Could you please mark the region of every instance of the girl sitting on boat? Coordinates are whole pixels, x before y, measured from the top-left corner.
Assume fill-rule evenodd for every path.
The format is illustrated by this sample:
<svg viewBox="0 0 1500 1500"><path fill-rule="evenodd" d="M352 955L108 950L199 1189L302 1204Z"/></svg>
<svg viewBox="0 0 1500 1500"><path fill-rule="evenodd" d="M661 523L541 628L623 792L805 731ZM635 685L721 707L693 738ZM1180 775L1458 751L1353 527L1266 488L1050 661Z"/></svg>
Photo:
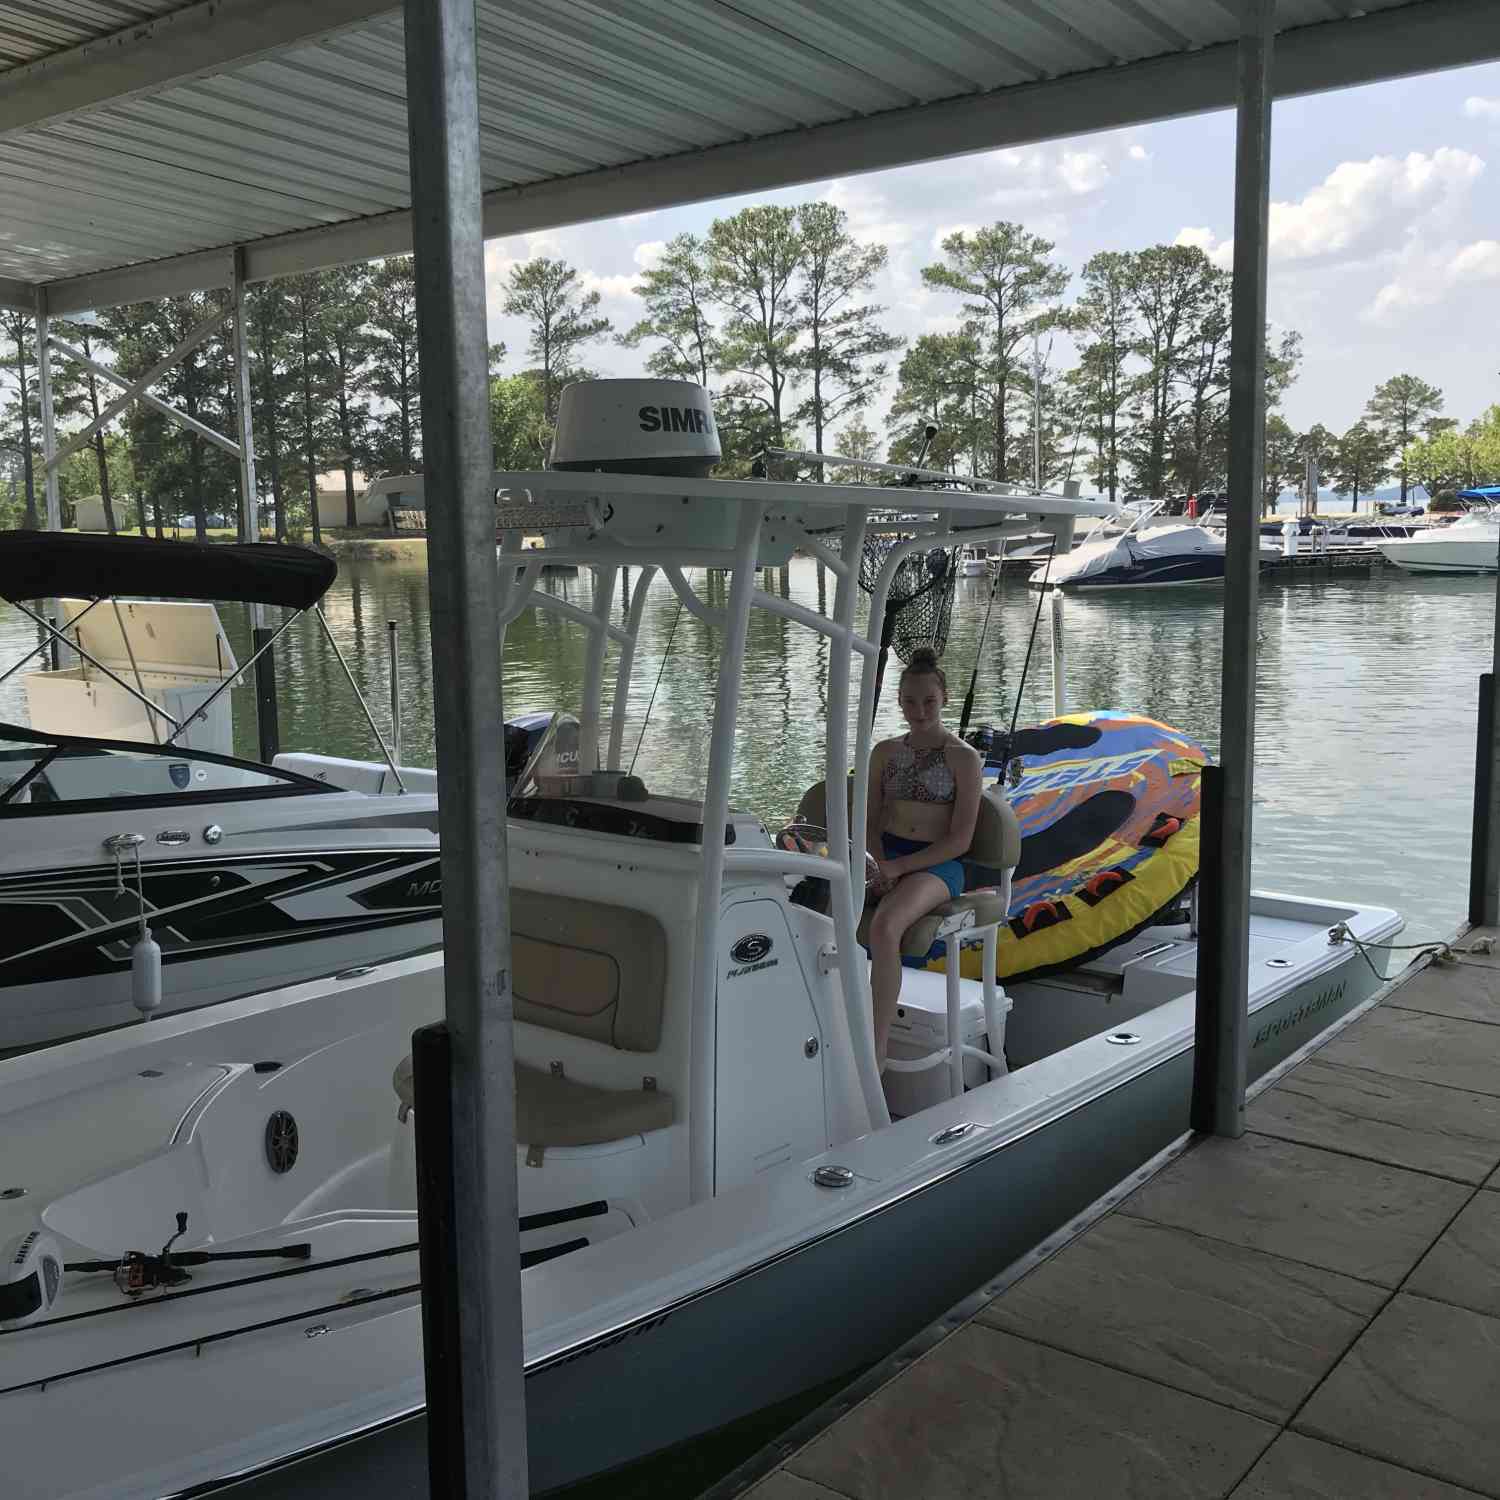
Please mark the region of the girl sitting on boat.
<svg viewBox="0 0 1500 1500"><path fill-rule="evenodd" d="M866 840L879 868L874 890L880 900L869 929L876 1054L884 1069L889 1034L896 1013L902 981L901 943L904 934L920 917L962 893L965 878L960 860L972 844L980 799L982 762L979 754L942 726L942 712L948 701L946 678L931 647L918 647L898 682L899 707L909 727L906 735L881 741L872 751Z"/></svg>

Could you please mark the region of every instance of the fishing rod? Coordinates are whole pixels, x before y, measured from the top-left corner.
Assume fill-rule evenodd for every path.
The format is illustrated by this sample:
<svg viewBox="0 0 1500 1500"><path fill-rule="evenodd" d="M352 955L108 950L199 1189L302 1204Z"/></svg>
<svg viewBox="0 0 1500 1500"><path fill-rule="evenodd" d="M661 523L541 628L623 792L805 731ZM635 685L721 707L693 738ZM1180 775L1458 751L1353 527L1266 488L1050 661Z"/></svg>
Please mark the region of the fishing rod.
<svg viewBox="0 0 1500 1500"><path fill-rule="evenodd" d="M683 600L679 596L676 611L671 626L656 680L640 730L627 775L633 775L635 763L640 751L653 709L655 700L670 653L678 622L683 611Z"/></svg>
<svg viewBox="0 0 1500 1500"><path fill-rule="evenodd" d="M1049 543L1041 585L1038 590L1037 602L1020 680L1013 708L1011 721L1004 748L1006 761L1010 758L1009 751L1014 739L1022 694L1033 652L1043 601L1046 595L1051 562L1055 553L1057 537L1053 535Z"/></svg>
<svg viewBox="0 0 1500 1500"><path fill-rule="evenodd" d="M1000 576L1000 568L995 568L986 610L969 685L963 704L958 732L958 738L963 739L972 713L978 673Z"/></svg>

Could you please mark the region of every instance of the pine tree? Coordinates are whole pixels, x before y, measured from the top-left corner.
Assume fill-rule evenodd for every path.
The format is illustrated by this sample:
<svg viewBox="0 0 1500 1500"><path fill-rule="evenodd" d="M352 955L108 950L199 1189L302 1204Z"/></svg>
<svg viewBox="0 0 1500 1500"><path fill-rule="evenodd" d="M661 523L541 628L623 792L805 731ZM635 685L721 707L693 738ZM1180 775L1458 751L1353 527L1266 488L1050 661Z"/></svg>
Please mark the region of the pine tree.
<svg viewBox="0 0 1500 1500"><path fill-rule="evenodd" d="M1079 392L1082 419L1090 432L1094 448L1093 481L1114 503L1121 485L1122 440L1130 388L1127 365L1136 334L1133 309L1129 298L1127 258L1116 252L1103 252L1090 258L1082 271L1083 291L1072 311L1068 324L1080 345L1080 361L1073 384Z"/></svg>
<svg viewBox="0 0 1500 1500"><path fill-rule="evenodd" d="M1338 439L1331 478L1334 492L1342 496L1351 493L1354 511L1358 512L1360 495L1376 487L1390 472L1390 449L1383 435L1361 419Z"/></svg>
<svg viewBox="0 0 1500 1500"><path fill-rule="evenodd" d="M865 407L890 372L882 357L903 347L905 340L881 329L878 320L883 308L854 301L858 294L868 291L889 257L884 245L861 245L848 230L845 211L825 202L810 202L797 209L797 220L803 251L795 301L805 340L795 353L795 365L810 384L809 394L794 414L794 421L812 423L815 451L822 451L826 429L838 420Z"/></svg>
<svg viewBox="0 0 1500 1500"><path fill-rule="evenodd" d="M1132 352L1146 367L1136 378L1131 410L1134 421L1126 452L1137 484L1148 496L1159 497L1167 494L1170 439L1189 399L1185 383L1199 331L1213 304L1218 273L1200 248L1186 245L1157 245L1128 255L1125 262L1127 290L1139 330Z"/></svg>
<svg viewBox="0 0 1500 1500"><path fill-rule="evenodd" d="M970 333L926 334L915 340L904 356L898 370L898 385L888 413L889 461L913 464L924 447L926 426L935 425L939 430L927 448L923 466L957 473L961 458L969 458L969 474L976 478L980 468L978 445L988 425L977 413L980 349L978 339Z"/></svg>
<svg viewBox="0 0 1500 1500"><path fill-rule="evenodd" d="M86 426L98 422L101 409L97 375L92 369L65 358L53 362L53 398L55 415L61 423L73 417L82 417ZM95 472L108 534L113 535L117 532L104 427L95 430L90 446L94 458ZM89 359L97 357L89 326L60 324L56 331L79 348L79 352ZM144 514L142 510L141 529L145 535Z"/></svg>
<svg viewBox="0 0 1500 1500"><path fill-rule="evenodd" d="M695 235L683 233L667 243L657 264L645 270L635 290L645 305L646 315L617 339L622 348L636 349L649 338L657 344L645 361L646 372L659 378L690 380L707 388L718 361L718 340L712 323L708 279L707 245Z"/></svg>
<svg viewBox="0 0 1500 1500"><path fill-rule="evenodd" d="M1442 411L1443 391L1411 374L1400 374L1379 385L1367 404L1364 421L1381 435L1387 446L1396 451L1401 505L1406 505L1408 494L1408 469L1403 455L1408 446L1416 440L1427 422Z"/></svg>
<svg viewBox="0 0 1500 1500"><path fill-rule="evenodd" d="M24 529L35 530L39 526L36 495L36 480L32 439L33 404L36 390L34 356L35 323L31 316L21 311L0 309L0 336L4 341L4 349L0 351L0 367L9 371L18 391L14 407L16 432L11 445L18 450L24 490Z"/></svg>
<svg viewBox="0 0 1500 1500"><path fill-rule="evenodd" d="M313 545L322 546L322 534L317 487L319 468L332 443L332 429L327 417L328 401L332 391L327 320L327 285L318 273L310 273L286 279L285 291L291 326L291 365L296 377L297 427Z"/></svg>
<svg viewBox="0 0 1500 1500"><path fill-rule="evenodd" d="M371 341L366 329L369 309L370 273L367 266L343 266L321 274L324 305L323 326L329 387L334 397L339 457L344 476L347 526L352 529L357 523L354 475L356 455L364 450L368 414L359 397L370 362Z"/></svg>
<svg viewBox="0 0 1500 1500"><path fill-rule="evenodd" d="M362 466L372 475L416 472L420 466L420 400L418 339L414 266L411 256L390 258L378 264L371 272L367 332L371 342L371 362L361 389L376 399L381 409L369 425Z"/></svg>
<svg viewBox="0 0 1500 1500"><path fill-rule="evenodd" d="M267 461L256 469L258 480L269 484L274 512L275 540L285 543L287 511L282 472L289 418L288 409L294 376L289 366L290 344L290 313L281 283L268 281L251 289L248 322L252 367L252 404L259 449Z"/></svg>
<svg viewBox="0 0 1500 1500"><path fill-rule="evenodd" d="M1017 347L1030 336L1049 304L1062 295L1070 278L1068 271L1052 263L1053 243L1028 232L1019 224L1001 221L968 235L960 231L942 240L945 262L921 268L925 284L962 295L968 320L963 329L979 342L989 411L992 478L1029 477L1022 444L1013 462L1009 444L1009 395L1012 384L1030 385L1028 361Z"/></svg>
<svg viewBox="0 0 1500 1500"><path fill-rule="evenodd" d="M724 411L719 424L731 452L737 449L741 458L763 446L787 447L788 399L797 369L796 346L802 327L794 281L802 264L804 247L795 208L761 204L712 223L708 238L710 296L723 314L717 370L730 378L722 393Z"/></svg>
<svg viewBox="0 0 1500 1500"><path fill-rule="evenodd" d="M528 351L540 369L545 413L549 425L555 423L562 386L579 375L576 356L583 346L613 332L611 320L595 314L602 298L597 290L583 293L578 285L579 271L563 261L540 258L516 266L509 277L504 309L508 314L526 318L530 324Z"/></svg>

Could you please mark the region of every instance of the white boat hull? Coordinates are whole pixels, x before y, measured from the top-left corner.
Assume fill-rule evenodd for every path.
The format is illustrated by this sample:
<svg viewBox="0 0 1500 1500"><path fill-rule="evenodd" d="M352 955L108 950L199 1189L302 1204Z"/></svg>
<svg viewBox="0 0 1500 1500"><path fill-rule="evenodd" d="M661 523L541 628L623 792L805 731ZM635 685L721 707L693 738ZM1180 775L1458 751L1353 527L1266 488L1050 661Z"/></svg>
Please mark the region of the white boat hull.
<svg viewBox="0 0 1500 1500"><path fill-rule="evenodd" d="M1194 1025L1189 992L1134 1017L1126 1044L1099 1033L965 1094L726 1193L527 1270L523 1282L531 1482L536 1493L598 1475L855 1372L908 1337L1074 1215L1187 1128ZM26 1329L0 1340L0 1425L31 1434L8 1466L7 1493L16 1500L112 1500L233 1488L240 1500L314 1491L325 1496L426 1493L420 1312L410 1255L270 1283L233 1308L203 1296L118 1317ZM381 1074L439 1002L439 960L418 957L362 977L249 999L0 1064L12 1140L19 1140L26 1110L99 1082L181 1058L278 1057L291 1084L305 1055L304 1100L368 1077L372 1117L390 1124L396 1102ZM1392 912L1257 897L1263 934L1297 959L1289 970L1256 965L1249 1076L1257 1077L1370 995L1378 981L1351 945L1329 945L1324 921L1347 921L1365 943L1385 940L1401 923ZM362 1235L367 1245L414 1239L413 1215L340 1207L336 1183L307 1197L281 1231L285 1236ZM820 1162L849 1166L857 1177L844 1193L814 1187L809 1169ZM704 1349L733 1350L704 1380ZM376 1183L384 1170L363 1160L355 1175ZM1296 909L1304 934L1290 942L1287 912ZM934 1138L954 1124L970 1127L948 1144Z"/></svg>

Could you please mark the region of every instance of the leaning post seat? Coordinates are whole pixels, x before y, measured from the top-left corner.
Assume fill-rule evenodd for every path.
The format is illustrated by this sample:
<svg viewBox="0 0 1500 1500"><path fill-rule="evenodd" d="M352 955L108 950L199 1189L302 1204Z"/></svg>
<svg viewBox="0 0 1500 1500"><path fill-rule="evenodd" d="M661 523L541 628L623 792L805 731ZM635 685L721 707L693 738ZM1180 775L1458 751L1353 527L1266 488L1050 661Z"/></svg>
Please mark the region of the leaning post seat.
<svg viewBox="0 0 1500 1500"><path fill-rule="evenodd" d="M948 1045L927 1057L908 1063L888 1060L887 1067L900 1071L916 1071L945 1061L949 1063L952 1093L956 1097L964 1092L963 1063L965 1052L985 1062L994 1077L1005 1070L1002 1061L962 1043L959 959L961 945L977 941L983 943L982 976L987 1035L1001 1035L996 970L999 926L1008 919L1012 872L1020 862L1021 834L1018 820L999 785L981 791L974 834L963 861L1002 871L1000 884L963 891L961 895L934 908L905 931L902 942L902 958L926 961L937 943L945 947ZM826 828L826 785L820 781L805 793L796 812L798 821ZM857 927L857 940L868 949L868 934L876 903L867 904ZM848 792L852 803L852 780Z"/></svg>
<svg viewBox="0 0 1500 1500"><path fill-rule="evenodd" d="M513 888L510 893L512 986L515 1020L604 1044L618 1052L652 1053L660 1045L667 966L666 935L658 919L642 911L556 894ZM640 1088L606 1088L567 1077L559 1060L545 1069L515 1061L516 1141L526 1149L528 1165L540 1165L545 1148L601 1144L671 1126L675 1113L671 1094L656 1089L654 1079L643 1078ZM403 1120L414 1105L410 1054L399 1063L392 1078Z"/></svg>

